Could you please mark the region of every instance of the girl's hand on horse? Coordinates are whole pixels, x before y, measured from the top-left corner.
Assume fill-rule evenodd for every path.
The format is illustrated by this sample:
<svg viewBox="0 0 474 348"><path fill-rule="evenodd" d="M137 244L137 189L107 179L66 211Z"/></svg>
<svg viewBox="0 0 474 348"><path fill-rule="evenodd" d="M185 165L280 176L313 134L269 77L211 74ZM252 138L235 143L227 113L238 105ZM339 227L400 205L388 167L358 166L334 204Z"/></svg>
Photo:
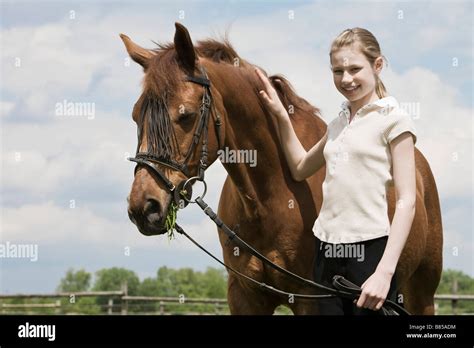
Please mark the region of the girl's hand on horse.
<svg viewBox="0 0 474 348"><path fill-rule="evenodd" d="M377 311L381 309L389 291L392 277L391 273L376 270L361 286L362 292L357 302L357 307L361 308L365 308Z"/></svg>
<svg viewBox="0 0 474 348"><path fill-rule="evenodd" d="M286 119L289 117L287 111L280 100L276 91L272 85L267 77L257 68L255 68L255 71L260 80L263 84L265 90L260 90L259 93L265 104L270 113L275 116L279 119Z"/></svg>

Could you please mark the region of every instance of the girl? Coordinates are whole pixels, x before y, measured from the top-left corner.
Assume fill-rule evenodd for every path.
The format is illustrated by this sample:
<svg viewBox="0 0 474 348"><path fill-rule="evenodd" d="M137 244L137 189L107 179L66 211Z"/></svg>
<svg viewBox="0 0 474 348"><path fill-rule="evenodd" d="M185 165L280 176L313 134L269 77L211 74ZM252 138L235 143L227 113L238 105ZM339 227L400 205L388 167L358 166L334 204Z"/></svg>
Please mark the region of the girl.
<svg viewBox="0 0 474 348"><path fill-rule="evenodd" d="M334 83L338 91L346 98L338 117L328 124L326 135L312 148L307 153L296 136L289 117L275 90L263 73L255 69L265 88L260 94L267 108L277 121L280 141L294 179L300 181L312 175L326 163L326 175L323 184L323 204L312 229L316 237L315 281L331 286L333 276L338 274L361 286L362 292L355 305L350 301L338 297L318 301L321 314L377 314L386 299L396 300L395 272L398 261L410 231L415 212L416 189L414 151L416 132L412 119L401 110L395 98L389 96L379 76L384 60L377 40L368 30L358 28L344 30L333 42L330 51L330 59ZM387 187L395 184L396 198L396 208L391 227L387 211Z"/></svg>

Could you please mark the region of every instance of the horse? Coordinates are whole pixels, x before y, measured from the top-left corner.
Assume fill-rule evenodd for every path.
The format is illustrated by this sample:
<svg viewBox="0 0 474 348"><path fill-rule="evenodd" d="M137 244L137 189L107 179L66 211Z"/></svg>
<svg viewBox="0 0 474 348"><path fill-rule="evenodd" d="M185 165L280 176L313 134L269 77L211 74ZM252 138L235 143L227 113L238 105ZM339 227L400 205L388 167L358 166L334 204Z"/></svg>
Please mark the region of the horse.
<svg viewBox="0 0 474 348"><path fill-rule="evenodd" d="M174 166L158 163L154 164L164 178L158 178L149 165L137 165L128 201L128 215L141 233L147 235L160 235L166 233L165 223L173 198L168 185L174 186L198 174L201 160L199 156L202 146L197 145L195 132L198 127L201 103L205 89L200 81L205 77L209 79L212 104L207 131L206 158L209 165L218 160L218 150L256 150L258 161L257 166L221 160L227 174L218 205L218 214L227 226L239 226L238 235L276 264L308 279L314 279L315 240L312 227L323 202L322 187L326 171L325 165L313 175L300 183L293 180L278 138L276 122L266 109L257 92L263 88L254 71L256 66L239 56L227 38L200 40L195 46L187 29L179 23L175 23L174 41L149 49L139 46L124 34L120 36L131 59L144 68L143 91L133 109L132 117L139 129L137 152L154 152L174 163L182 163L187 149L192 151L188 155L188 176ZM404 306L412 314L434 315L434 295L440 280L442 268L442 224L437 187L428 162L421 152L415 147L416 175L416 213L408 239L399 261L396 275ZM287 306L295 315L319 313L317 301L293 298L271 293L229 272L227 296L230 313L234 315L271 315L279 305ZM283 75L271 75L269 79L289 113L293 127L304 148L308 150L324 136L327 127L317 107L298 96L290 82ZM218 234L225 263L252 278L291 293L314 294L315 290L290 280L249 253L228 242L227 236L218 228ZM387 194L389 219L391 223L395 210L395 191L392 185Z"/></svg>

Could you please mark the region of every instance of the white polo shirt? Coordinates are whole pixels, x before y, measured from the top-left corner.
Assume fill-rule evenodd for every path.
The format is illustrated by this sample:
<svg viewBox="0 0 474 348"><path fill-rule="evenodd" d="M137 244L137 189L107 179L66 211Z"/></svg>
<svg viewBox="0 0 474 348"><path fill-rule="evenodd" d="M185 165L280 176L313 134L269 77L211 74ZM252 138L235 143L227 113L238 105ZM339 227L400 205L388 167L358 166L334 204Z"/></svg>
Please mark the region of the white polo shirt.
<svg viewBox="0 0 474 348"><path fill-rule="evenodd" d="M394 97L386 97L361 107L349 124L350 112L347 101L342 104L342 110L337 118L328 124L328 138L323 152L326 163L326 176L322 186L323 194L323 201L320 213L313 226L313 231L316 237L327 243L351 243L364 241L388 235L390 231L390 226L386 196L388 187L393 185L390 142L403 132L411 132L416 144L416 129L410 116L402 110Z"/></svg>

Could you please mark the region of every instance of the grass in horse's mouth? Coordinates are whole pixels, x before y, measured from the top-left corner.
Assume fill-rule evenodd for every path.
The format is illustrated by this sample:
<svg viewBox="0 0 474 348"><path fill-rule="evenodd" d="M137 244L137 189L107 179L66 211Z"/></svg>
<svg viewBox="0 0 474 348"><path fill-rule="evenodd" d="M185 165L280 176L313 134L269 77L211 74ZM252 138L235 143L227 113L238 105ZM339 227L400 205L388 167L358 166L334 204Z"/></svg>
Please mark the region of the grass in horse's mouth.
<svg viewBox="0 0 474 348"><path fill-rule="evenodd" d="M172 201L169 207L168 212L165 223L165 227L167 232L168 238L170 241L174 236L174 230L177 218L177 215L178 207L174 201Z"/></svg>

